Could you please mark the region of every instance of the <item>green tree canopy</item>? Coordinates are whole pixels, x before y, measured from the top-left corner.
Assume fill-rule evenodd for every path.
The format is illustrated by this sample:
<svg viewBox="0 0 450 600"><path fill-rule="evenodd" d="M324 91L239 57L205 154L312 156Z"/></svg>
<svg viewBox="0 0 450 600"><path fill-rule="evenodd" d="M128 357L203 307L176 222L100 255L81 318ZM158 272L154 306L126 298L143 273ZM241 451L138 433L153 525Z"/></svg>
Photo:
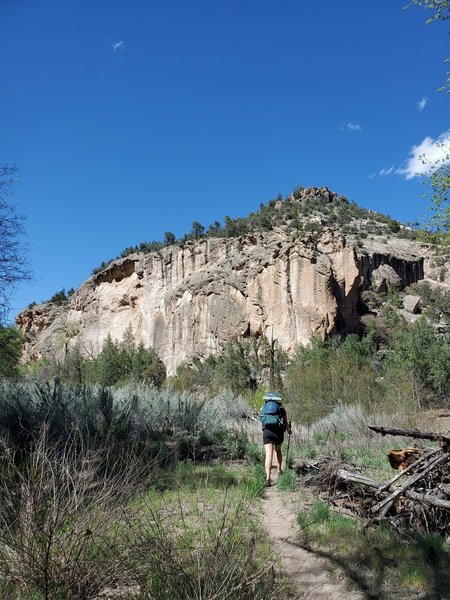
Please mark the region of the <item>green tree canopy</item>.
<svg viewBox="0 0 450 600"><path fill-rule="evenodd" d="M12 326L4 327L0 324L0 379L8 377L16 377L18 374L18 369L22 348L22 337L20 332L16 327Z"/></svg>

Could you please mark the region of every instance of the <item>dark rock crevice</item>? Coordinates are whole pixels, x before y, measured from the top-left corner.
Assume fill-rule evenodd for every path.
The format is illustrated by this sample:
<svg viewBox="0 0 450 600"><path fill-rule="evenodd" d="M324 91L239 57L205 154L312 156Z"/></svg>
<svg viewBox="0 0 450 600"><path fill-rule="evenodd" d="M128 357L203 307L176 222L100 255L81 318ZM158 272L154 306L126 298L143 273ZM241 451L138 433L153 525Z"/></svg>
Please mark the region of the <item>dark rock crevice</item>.
<svg viewBox="0 0 450 600"><path fill-rule="evenodd" d="M424 278L424 259L421 257L414 260L409 260L388 254L375 253L371 255L359 255L358 260L359 268L362 280L362 289L365 290L370 287L372 273L382 265L386 264L392 267L399 276L403 287L413 284Z"/></svg>
<svg viewBox="0 0 450 600"><path fill-rule="evenodd" d="M94 279L95 283L98 285L102 283L106 283L119 282L135 273L137 259L130 259L128 258L121 261L114 261L105 269L96 275Z"/></svg>

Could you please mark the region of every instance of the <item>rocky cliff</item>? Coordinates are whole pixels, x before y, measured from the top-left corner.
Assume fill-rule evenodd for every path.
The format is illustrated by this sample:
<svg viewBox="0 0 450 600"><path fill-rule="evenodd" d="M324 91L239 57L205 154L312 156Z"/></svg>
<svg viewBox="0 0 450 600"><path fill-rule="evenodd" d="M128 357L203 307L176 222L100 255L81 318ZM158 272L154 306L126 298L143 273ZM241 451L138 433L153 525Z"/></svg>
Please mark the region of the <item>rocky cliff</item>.
<svg viewBox="0 0 450 600"><path fill-rule="evenodd" d="M221 351L228 340L240 335L272 335L286 351L291 352L317 334L323 338L338 332L359 331L357 305L360 291L369 285L373 274L383 264L395 271L403 284L409 284L425 277L427 266L426 251L420 244L404 240L384 244L373 242L371 247L362 249L336 230L325 228L320 235L305 235L286 227L278 227L269 232L233 238L206 238L164 248L157 252L130 255L114 262L85 282L63 307L52 304L37 305L20 313L15 321L26 336L25 359L34 359L50 353L62 357L68 346L77 344L85 355L96 356L108 334L119 341L130 324L136 341L155 348L170 374L181 363L194 356L203 356Z"/></svg>

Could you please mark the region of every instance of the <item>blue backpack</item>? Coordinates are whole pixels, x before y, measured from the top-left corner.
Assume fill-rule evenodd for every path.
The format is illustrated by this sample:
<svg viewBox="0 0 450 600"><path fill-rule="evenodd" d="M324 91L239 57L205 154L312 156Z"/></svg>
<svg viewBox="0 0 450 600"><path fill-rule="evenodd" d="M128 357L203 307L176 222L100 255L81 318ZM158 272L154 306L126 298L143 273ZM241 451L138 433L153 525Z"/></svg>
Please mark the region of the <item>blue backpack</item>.
<svg viewBox="0 0 450 600"><path fill-rule="evenodd" d="M276 399L267 398L259 416L259 420L261 421L263 429L267 425L277 425L283 427L285 426L285 420L283 414L281 401L281 397L277 397Z"/></svg>

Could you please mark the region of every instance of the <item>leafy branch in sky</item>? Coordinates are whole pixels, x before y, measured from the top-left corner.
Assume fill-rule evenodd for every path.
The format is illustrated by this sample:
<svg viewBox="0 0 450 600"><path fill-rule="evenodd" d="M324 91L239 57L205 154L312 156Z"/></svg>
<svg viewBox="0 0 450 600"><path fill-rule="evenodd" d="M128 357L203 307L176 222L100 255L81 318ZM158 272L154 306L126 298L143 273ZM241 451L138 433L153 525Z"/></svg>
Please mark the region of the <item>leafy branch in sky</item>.
<svg viewBox="0 0 450 600"><path fill-rule="evenodd" d="M448 0L412 0L411 4L435 11L434 15L429 18L425 23L430 23L435 20L447 20L450 16L450 8Z"/></svg>
<svg viewBox="0 0 450 600"><path fill-rule="evenodd" d="M447 142L441 143L437 141L436 145L442 152L442 156L431 162L424 154L420 158L423 164L429 166L428 173L428 184L430 189L425 195L430 201L430 208L432 215L430 222L431 227L435 230L438 235L438 239L446 244L450 244L450 208L448 195L450 184L450 148ZM450 17L450 4L449 0L412 0L405 8L415 5L433 11L433 14L427 19L426 24L430 24L434 21L447 21ZM450 73L447 71L447 78L444 84L438 91L450 92ZM450 59L446 59L443 63L448 63Z"/></svg>
<svg viewBox="0 0 450 600"><path fill-rule="evenodd" d="M434 11L433 15L427 19L426 24L430 24L434 21L444 21L450 19L450 5L449 0L412 0L405 8L414 5ZM450 72L447 72L447 78L443 86L437 91L445 91L446 93L450 93ZM444 64L449 64L450 59L448 58L444 60Z"/></svg>
<svg viewBox="0 0 450 600"><path fill-rule="evenodd" d="M430 208L432 215L430 224L436 231L446 244L450 244L450 205L448 196L450 185L450 152L449 147L442 144L437 144L442 151L442 158L430 165L431 169L430 173L428 177L429 190L425 195L430 201ZM427 158L421 157L422 161L426 164Z"/></svg>

